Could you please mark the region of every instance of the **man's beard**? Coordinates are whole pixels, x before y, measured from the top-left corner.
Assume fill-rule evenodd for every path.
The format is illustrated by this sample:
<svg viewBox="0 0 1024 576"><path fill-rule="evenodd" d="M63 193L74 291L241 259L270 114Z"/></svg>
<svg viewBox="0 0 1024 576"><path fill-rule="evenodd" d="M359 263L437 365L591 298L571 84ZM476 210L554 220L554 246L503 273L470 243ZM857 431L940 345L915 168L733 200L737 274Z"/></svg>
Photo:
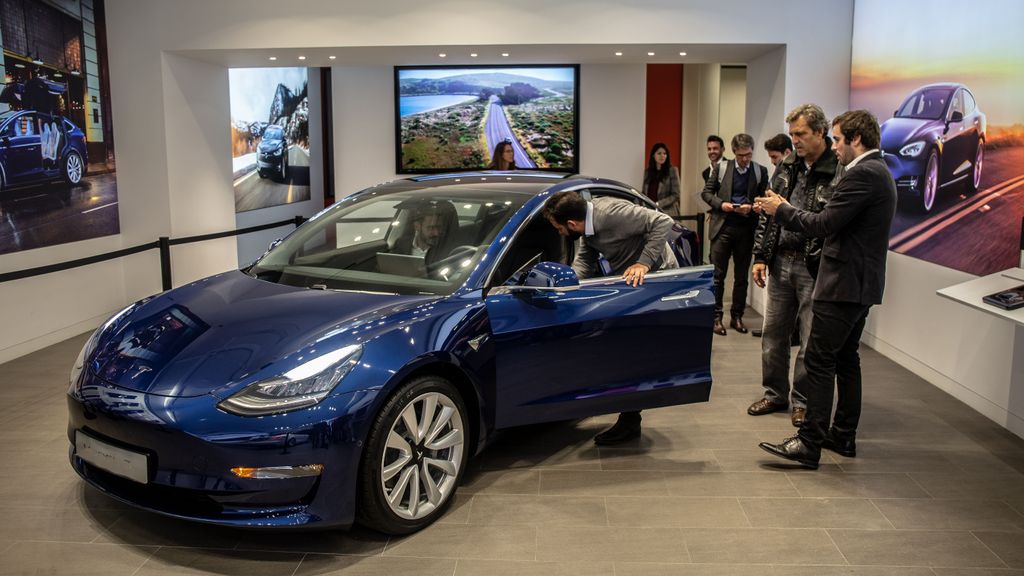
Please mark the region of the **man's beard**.
<svg viewBox="0 0 1024 576"><path fill-rule="evenodd" d="M567 234L567 236L570 240L574 242L578 240L582 235L583 234L579 232L569 231Z"/></svg>

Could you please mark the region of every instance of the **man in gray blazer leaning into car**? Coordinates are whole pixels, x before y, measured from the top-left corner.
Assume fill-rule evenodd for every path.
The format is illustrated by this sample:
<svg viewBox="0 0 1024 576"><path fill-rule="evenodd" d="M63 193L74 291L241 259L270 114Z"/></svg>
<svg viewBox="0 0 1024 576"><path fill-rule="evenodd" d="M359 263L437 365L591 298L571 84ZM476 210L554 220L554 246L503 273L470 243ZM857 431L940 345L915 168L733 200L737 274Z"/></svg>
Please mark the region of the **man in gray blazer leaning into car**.
<svg viewBox="0 0 1024 576"><path fill-rule="evenodd" d="M627 200L611 197L597 197L587 200L578 191L561 191L549 198L544 207L544 215L561 236L581 241L572 266L581 279L603 276L621 276L629 286L641 286L646 274L660 269L678 267L677 261L667 241L673 226L672 218L655 210L637 205ZM595 437L594 442L599 445L617 444L638 438L641 433L641 416L639 411L621 413L615 425Z"/></svg>
<svg viewBox="0 0 1024 576"><path fill-rule="evenodd" d="M805 357L807 408L805 421L801 424L797 435L778 444L760 443L761 448L776 456L797 462L806 467L817 468L822 447L847 457L856 456L855 438L861 410L861 375L858 348L869 308L882 302L890 225L895 213L896 189L894 180L879 151L880 129L876 118L869 111L857 110L839 115L832 123L833 149L846 170L825 207L818 213L797 209L780 196L770 192L757 205L786 228L825 238L819 270L813 294L811 329ZM833 385L839 392L835 414L832 418Z"/></svg>

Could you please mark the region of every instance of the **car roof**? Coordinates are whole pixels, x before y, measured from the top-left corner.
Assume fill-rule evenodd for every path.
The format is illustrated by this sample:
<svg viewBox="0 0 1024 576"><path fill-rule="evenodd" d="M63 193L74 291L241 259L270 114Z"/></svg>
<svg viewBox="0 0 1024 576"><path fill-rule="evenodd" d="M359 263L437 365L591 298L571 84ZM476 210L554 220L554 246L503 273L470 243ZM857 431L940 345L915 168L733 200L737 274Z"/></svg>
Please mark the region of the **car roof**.
<svg viewBox="0 0 1024 576"><path fill-rule="evenodd" d="M959 88L967 88L962 84L958 83L946 82L942 82L938 83L934 83L922 86L918 88L915 92L921 90L927 89L946 88L950 89Z"/></svg>
<svg viewBox="0 0 1024 576"><path fill-rule="evenodd" d="M498 188L506 192L513 192L533 196L546 192L554 193L562 190L586 187L608 187L634 190L631 186L617 181L574 174L521 170L513 172L486 171L422 175L383 183L362 191L386 194L390 193L429 189L443 189L453 191L471 189L480 191Z"/></svg>

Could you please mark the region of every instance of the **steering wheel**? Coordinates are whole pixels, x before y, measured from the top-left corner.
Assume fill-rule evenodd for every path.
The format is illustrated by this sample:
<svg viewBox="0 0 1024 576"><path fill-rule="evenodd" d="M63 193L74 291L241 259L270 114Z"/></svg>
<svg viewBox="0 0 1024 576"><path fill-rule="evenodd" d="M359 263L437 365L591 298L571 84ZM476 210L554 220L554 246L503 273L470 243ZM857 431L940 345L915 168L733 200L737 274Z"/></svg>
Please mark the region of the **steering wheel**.
<svg viewBox="0 0 1024 576"><path fill-rule="evenodd" d="M478 249L476 245L461 245L455 247L449 251L449 255L435 262L428 266L428 277L435 277L446 281L462 272L463 268L458 265L461 261L471 257L475 254ZM447 269L445 274L440 273Z"/></svg>

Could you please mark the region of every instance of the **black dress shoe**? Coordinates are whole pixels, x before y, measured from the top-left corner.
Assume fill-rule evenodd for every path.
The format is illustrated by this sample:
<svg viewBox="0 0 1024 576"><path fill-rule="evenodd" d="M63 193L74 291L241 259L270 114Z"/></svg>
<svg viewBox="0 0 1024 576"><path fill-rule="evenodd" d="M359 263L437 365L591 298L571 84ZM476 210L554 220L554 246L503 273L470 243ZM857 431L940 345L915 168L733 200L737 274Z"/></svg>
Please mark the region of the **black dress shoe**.
<svg viewBox="0 0 1024 576"><path fill-rule="evenodd" d="M788 404L778 404L773 402L767 398L762 398L748 407L747 412L750 415L756 416L768 414L787 409Z"/></svg>
<svg viewBox="0 0 1024 576"><path fill-rule="evenodd" d="M748 330L742 322L742 318L738 317L733 317L730 323L730 327L740 333L746 334Z"/></svg>
<svg viewBox="0 0 1024 576"><path fill-rule="evenodd" d="M856 450L855 437L842 438L830 432L825 438L822 444L822 448L827 449L845 457L852 458L856 457Z"/></svg>
<svg viewBox="0 0 1024 576"><path fill-rule="evenodd" d="M782 458L796 462L810 469L817 469L819 465L820 455L820 449L816 450L805 444L798 436L794 436L785 440L780 444L773 444L766 442L759 443L759 447L771 454Z"/></svg>
<svg viewBox="0 0 1024 576"><path fill-rule="evenodd" d="M721 318L715 318L713 330L715 334L724 336L728 334L722 322Z"/></svg>
<svg viewBox="0 0 1024 576"><path fill-rule="evenodd" d="M612 427L605 431L598 434L594 437L594 443L600 446L604 446L618 444L637 439L641 436L641 426L639 422L624 422L621 418Z"/></svg>

